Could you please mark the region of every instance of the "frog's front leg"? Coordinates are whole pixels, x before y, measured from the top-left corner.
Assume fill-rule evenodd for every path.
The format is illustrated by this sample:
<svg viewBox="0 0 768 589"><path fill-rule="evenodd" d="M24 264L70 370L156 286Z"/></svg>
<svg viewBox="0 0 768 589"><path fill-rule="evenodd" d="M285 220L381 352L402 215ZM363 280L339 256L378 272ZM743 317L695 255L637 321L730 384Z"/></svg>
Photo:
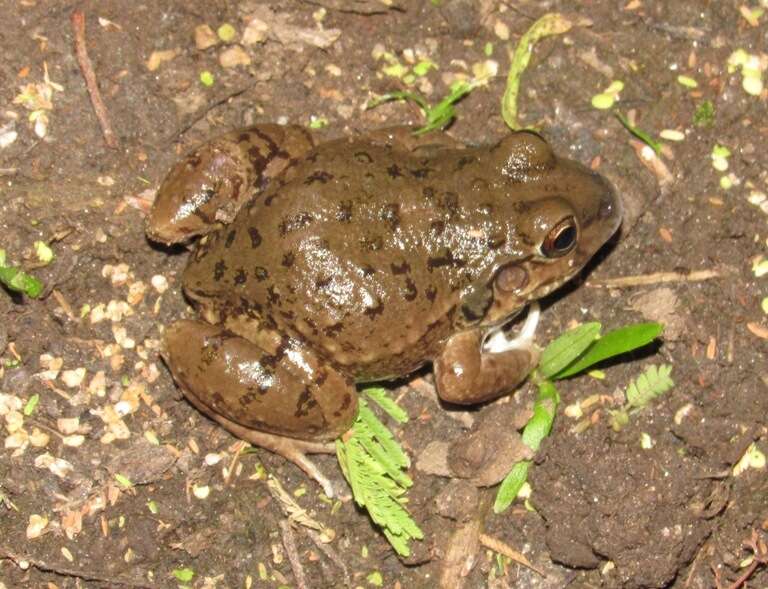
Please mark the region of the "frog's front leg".
<svg viewBox="0 0 768 589"><path fill-rule="evenodd" d="M272 179L315 146L314 139L307 129L297 126L284 126L273 124L262 124L221 135L198 147L189 153L171 169L160 186L148 218L147 233L151 239L168 244L183 242L195 236L207 234L221 224L230 223L244 203L256 192L263 190Z"/></svg>
<svg viewBox="0 0 768 589"><path fill-rule="evenodd" d="M333 492L330 482L306 455L310 453L333 452L333 444L326 443L341 435L352 425L357 413L357 394L353 381L326 363L297 339L270 331L257 332L254 342L239 336L221 326L198 321L182 320L170 325L164 335L164 357L176 381L192 404L238 437L281 455L290 460L319 482L327 495L332 496Z"/></svg>
<svg viewBox="0 0 768 589"><path fill-rule="evenodd" d="M441 354L434 362L435 383L439 397L446 402L464 405L474 404L494 399L518 386L538 363L540 352L532 340L539 318L539 306L534 302L529 309L528 316L519 336L511 341L500 328L488 335L478 328L456 334L448 340Z"/></svg>

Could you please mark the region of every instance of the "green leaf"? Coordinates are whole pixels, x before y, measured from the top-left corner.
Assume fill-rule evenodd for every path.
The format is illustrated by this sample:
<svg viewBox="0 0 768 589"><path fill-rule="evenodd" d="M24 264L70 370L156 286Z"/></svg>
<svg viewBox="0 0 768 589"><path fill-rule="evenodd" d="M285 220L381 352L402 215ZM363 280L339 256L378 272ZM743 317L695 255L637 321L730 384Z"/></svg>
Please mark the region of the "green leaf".
<svg viewBox="0 0 768 589"><path fill-rule="evenodd" d="M336 441L337 456L343 473L351 488L355 502L366 509L373 522L379 527L397 553L403 556L410 555L409 542L414 539L423 539L423 533L405 508L405 490L412 485L412 481L403 470L410 464L410 460L392 434L370 409L361 396L358 416L349 433L345 435L346 441L340 439ZM397 407L383 392L380 397Z"/></svg>
<svg viewBox="0 0 768 589"><path fill-rule="evenodd" d="M543 381L538 386L538 393L537 398L534 404L533 415L524 428L522 435L523 442L530 448L536 452L539 448L541 441L548 436L553 424L559 399L558 391L552 383L548 381Z"/></svg>
<svg viewBox="0 0 768 589"><path fill-rule="evenodd" d="M558 13L547 13L537 20L520 39L512 57L504 94L502 98L501 111L505 122L510 129L515 130L521 128L517 119L517 102L521 77L528 65L536 42L541 38L566 32L571 28L573 23Z"/></svg>
<svg viewBox="0 0 768 589"><path fill-rule="evenodd" d="M497 493L493 508L495 514L501 513L507 509L515 499L527 479L529 469L531 465L531 461L527 460L516 463L510 472L504 479L501 484Z"/></svg>
<svg viewBox="0 0 768 589"><path fill-rule="evenodd" d="M402 424L407 423L409 419L407 413L388 396L386 389L379 387L366 388L361 392L371 399L394 420Z"/></svg>
<svg viewBox="0 0 768 589"><path fill-rule="evenodd" d="M650 401L671 389L674 385L673 380L669 376L672 370L672 365L663 365L659 366L651 365L629 385L626 392L627 402L630 408L641 408L647 405Z"/></svg>
<svg viewBox="0 0 768 589"><path fill-rule="evenodd" d="M537 371L545 378L549 378L561 371L577 358L592 344L600 332L601 325L598 321L584 324L566 332L548 345L542 353Z"/></svg>
<svg viewBox="0 0 768 589"><path fill-rule="evenodd" d="M662 334L664 327L660 324L651 322L625 326L609 332L593 342L591 346L575 361L551 377L554 379L562 379L575 375L604 360L646 346Z"/></svg>
<svg viewBox="0 0 768 589"><path fill-rule="evenodd" d="M11 290L23 293L32 298L38 298L43 290L43 284L37 279L14 267L0 266L0 283L2 283Z"/></svg>

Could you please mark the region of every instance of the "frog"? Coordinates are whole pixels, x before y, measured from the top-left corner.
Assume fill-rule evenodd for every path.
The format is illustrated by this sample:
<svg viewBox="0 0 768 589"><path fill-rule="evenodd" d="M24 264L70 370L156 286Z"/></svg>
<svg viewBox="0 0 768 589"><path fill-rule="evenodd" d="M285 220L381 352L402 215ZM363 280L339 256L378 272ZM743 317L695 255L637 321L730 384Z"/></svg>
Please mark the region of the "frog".
<svg viewBox="0 0 768 589"><path fill-rule="evenodd" d="M535 131L515 131L488 145L468 146L441 132L418 136L402 126L322 142L302 126L263 123L223 134L193 149L172 168L162 182L148 216L146 232L151 240L165 245L188 244L197 239L181 279L183 291L197 311L197 318L176 320L163 331L162 357L189 402L236 436L287 458L320 483L327 495L333 495L333 485L308 455L333 451L333 441L350 429L358 413L357 384L404 378L431 363L437 395L447 406L484 404L514 391L537 365L540 351L534 340L539 314L537 301L573 278L617 230L622 218L622 202L606 178L576 161L556 155L548 142ZM518 337L511 336L508 326L527 306L530 310Z"/></svg>

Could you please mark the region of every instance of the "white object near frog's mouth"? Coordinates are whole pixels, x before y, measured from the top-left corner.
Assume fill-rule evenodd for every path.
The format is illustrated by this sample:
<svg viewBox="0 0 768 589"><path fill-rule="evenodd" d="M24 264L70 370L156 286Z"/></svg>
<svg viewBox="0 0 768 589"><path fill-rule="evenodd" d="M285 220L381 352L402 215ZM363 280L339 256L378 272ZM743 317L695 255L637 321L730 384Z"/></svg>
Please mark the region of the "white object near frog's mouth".
<svg viewBox="0 0 768 589"><path fill-rule="evenodd" d="M529 304L528 314L520 332L515 338L509 339L508 335L504 330L504 325L496 327L488 333L483 344L483 352L490 353L502 353L510 350L523 349L529 349L533 344L534 337L540 318L540 307L538 302L534 301Z"/></svg>

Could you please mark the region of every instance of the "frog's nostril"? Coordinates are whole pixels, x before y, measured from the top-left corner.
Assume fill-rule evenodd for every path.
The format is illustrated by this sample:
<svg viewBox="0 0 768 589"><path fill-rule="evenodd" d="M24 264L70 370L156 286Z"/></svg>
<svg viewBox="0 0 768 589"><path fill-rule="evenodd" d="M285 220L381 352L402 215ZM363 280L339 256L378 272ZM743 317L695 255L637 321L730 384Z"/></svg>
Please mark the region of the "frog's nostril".
<svg viewBox="0 0 768 589"><path fill-rule="evenodd" d="M496 279L496 284L499 289L504 292L515 292L525 287L528 283L528 274L525 269L514 265L510 265L501 269L498 273Z"/></svg>

